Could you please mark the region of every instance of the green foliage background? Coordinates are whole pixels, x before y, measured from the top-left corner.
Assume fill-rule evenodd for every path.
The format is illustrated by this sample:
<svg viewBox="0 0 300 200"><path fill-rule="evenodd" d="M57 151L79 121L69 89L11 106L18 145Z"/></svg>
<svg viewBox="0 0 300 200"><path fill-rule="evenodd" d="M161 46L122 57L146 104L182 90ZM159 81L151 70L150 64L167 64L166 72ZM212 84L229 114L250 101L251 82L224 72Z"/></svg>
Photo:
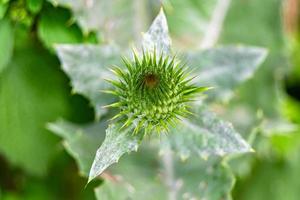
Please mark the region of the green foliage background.
<svg viewBox="0 0 300 200"><path fill-rule="evenodd" d="M45 0L0 0L0 199L95 199L94 188L102 181L85 186L87 180L79 175L75 161L66 153L58 137L46 129L46 124L62 117L76 123L85 123L93 121L95 113L87 100L82 96L72 93L68 78L61 70L59 61L54 52L54 44L59 43L100 43L104 40L97 30L88 32L85 26L74 19L71 6L60 7ZM237 178L233 191L233 198L239 200L256 200L269 198L276 200L296 200L299 196L300 138L299 134L300 116L299 92L300 78L295 71L299 70L299 33L289 37L284 34L281 15L282 0L235 0L231 3L218 44L240 43L267 47L269 51L268 59L251 80L239 88L235 97L228 105L229 108L221 112L247 137L253 138L253 148L257 150L255 154L238 156L230 160L230 165ZM165 1L165 6L171 34L175 39L174 45L189 49L193 43L199 42L205 28L193 25L208 20L216 1L194 0L185 1L177 0ZM147 28L160 6L150 1L147 12L141 12L144 19L143 26ZM268 129L268 124L279 120L293 122L296 127L292 130L278 126ZM246 116L243 120L235 118L234 112L240 112Z"/></svg>

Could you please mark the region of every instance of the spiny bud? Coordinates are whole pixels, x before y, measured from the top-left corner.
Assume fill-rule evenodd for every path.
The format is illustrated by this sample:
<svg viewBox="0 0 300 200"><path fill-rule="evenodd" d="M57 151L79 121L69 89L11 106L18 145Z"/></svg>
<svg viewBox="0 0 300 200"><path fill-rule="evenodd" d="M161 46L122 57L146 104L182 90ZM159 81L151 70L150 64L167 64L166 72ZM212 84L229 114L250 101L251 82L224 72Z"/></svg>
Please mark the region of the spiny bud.
<svg viewBox="0 0 300 200"><path fill-rule="evenodd" d="M116 95L119 99L119 101L106 107L116 107L120 109L120 111L113 119L125 120L123 127L135 124L135 133L144 128L146 134L156 129L157 132L168 131L170 125L175 125L177 121L180 117L184 117L189 113L188 108L188 103L194 99L196 93L202 92L208 88L204 87L198 87L192 84L191 83L192 78L188 78L188 74L185 67L177 60L175 56L171 58L166 55L157 56L155 51L152 53L145 53L139 58L135 52L133 62L123 57L123 60L125 67L114 67L112 70L119 80L107 80L113 85L115 89L107 92Z"/></svg>

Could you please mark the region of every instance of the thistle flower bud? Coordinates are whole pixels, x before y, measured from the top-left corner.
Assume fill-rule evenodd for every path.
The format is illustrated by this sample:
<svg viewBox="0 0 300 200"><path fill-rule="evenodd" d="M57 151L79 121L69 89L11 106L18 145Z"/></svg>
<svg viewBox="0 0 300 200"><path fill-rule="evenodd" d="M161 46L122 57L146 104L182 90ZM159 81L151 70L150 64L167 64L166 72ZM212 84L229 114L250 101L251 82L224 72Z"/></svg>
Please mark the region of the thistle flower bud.
<svg viewBox="0 0 300 200"><path fill-rule="evenodd" d="M166 55L157 56L155 50L154 53L143 53L140 59L134 52L134 58L132 62L125 58L123 60L125 67L114 67L112 70L118 79L117 81L113 80L107 80L113 85L115 89L107 92L116 95L119 99L119 101L106 107L116 107L120 109L120 111L113 119L117 119L125 120L123 127L133 124L135 125L135 133L144 128L146 134L156 129L158 133L162 131L168 131L170 125L175 125L177 121L180 117L184 117L189 113L188 108L188 103L194 99L196 93L202 92L208 88L204 87L197 87L191 83L192 78L188 78L188 73L185 67L177 60L175 56L171 58Z"/></svg>

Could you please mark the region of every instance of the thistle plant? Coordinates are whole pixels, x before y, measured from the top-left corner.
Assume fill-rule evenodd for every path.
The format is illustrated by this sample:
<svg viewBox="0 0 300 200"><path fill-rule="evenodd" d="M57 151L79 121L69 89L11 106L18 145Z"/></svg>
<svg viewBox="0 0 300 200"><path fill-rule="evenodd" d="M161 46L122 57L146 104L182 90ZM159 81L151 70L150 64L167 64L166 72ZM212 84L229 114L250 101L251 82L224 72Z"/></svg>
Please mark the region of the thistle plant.
<svg viewBox="0 0 300 200"><path fill-rule="evenodd" d="M111 119L126 119L121 128L130 126L131 124L135 124L134 133L138 133L141 129L145 129L145 134L150 133L154 130L158 133L169 131L169 125L176 126L181 117L184 117L190 114L188 103L195 99L196 94L202 92L208 88L204 87L198 87L190 82L194 79L188 77L189 73L187 68L178 61L174 55L172 58L162 53L157 56L155 49L153 53L147 52L142 54L141 58L138 57L137 53L134 53L134 60L132 61L125 58L123 60L124 67L114 67L110 70L116 75L117 80L107 80L116 88L113 90L104 91L107 93L113 94L118 97L119 101L111 104L105 107L114 107L119 108L120 112Z"/></svg>
<svg viewBox="0 0 300 200"><path fill-rule="evenodd" d="M168 152L172 151L172 156L178 155L181 160L187 160L190 156L193 166L199 166L194 170L175 159L174 163L168 164L167 168L180 166L183 173L173 175L184 183L180 191L184 194L193 194L186 199L196 199L195 196L205 199L226 199L232 186L233 179L224 165L220 163L204 161L197 157L222 156L234 153L243 153L252 151L250 146L233 127L232 124L221 119L209 109L211 103L229 99L233 94L234 89L244 81L251 77L266 55L266 51L262 48L237 46L222 47L190 52L183 52L181 57L172 55L171 45L166 18L162 10L143 37L142 44L136 44L137 49L131 57L114 45L57 45L56 50L61 61L63 70L69 75L74 92L79 93L87 97L95 108L97 122L90 125L80 126L64 121L59 121L49 125L49 129L61 136L65 139L65 146L78 162L81 173L88 176L89 182L100 175L111 165L117 162L124 154L137 150L145 136L155 132L159 133L166 132L170 134L152 134L156 138L161 138L160 149L162 153L168 147ZM153 180L157 175L140 174L129 176L127 165L123 170L117 170L116 173L123 175L137 191L160 191L166 186L163 177L153 185ZM115 184L108 180L97 191L101 195L109 193ZM143 199L145 194L139 196L138 192L133 194L124 189L128 192L121 194L122 199ZM133 166L135 170L144 172L145 168L150 166L143 164ZM131 180L142 176L141 181L150 181L144 184L148 188L141 188L143 184ZM156 198L154 193L153 199L166 199L164 194L158 192L161 196ZM216 88L205 92L205 96L200 94L208 89L207 86ZM114 112L114 116L108 120L104 116L112 116ZM161 174L161 169L157 168L157 174ZM175 173L180 172L174 169L170 169ZM128 188L127 181L123 188ZM211 173L218 174L212 178ZM117 166L123 166L121 161Z"/></svg>

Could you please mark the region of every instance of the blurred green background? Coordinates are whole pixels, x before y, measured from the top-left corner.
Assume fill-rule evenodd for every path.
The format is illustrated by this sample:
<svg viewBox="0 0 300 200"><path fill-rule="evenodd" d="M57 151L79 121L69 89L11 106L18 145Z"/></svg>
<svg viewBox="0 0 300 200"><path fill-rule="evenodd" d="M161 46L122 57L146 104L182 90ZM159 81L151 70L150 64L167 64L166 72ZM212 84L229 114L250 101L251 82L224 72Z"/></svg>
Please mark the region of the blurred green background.
<svg viewBox="0 0 300 200"><path fill-rule="evenodd" d="M26 0L0 0L0 199L8 200L13 199L95 199L93 183L85 188L86 179L80 176L75 162L66 152L57 136L46 130L46 124L62 117L76 123L86 123L94 120L94 110L83 96L72 93L68 77L61 71L59 61L54 51L54 43L104 43L107 35L124 45L140 38L132 38L131 31L138 32L145 31L157 13L161 4L160 0L132 0L134 8L132 13L126 6L114 7L109 13L93 11L89 17L95 19L121 11L127 21L121 31L107 30L99 24L86 23L81 10L66 1ZM261 200L265 199L282 200L299 200L300 194L300 118L300 2L296 0L232 0L222 26L217 45L226 44L242 44L266 47L269 51L269 56L253 78L239 88L233 100L228 103L228 107L223 113L245 137L250 139L256 154L236 156L228 162L237 178L232 194L235 200ZM163 2L167 16L171 35L175 46L184 49L193 49L198 47L204 37L218 0L169 0ZM237 112L246 117L242 120L235 118ZM76 21L75 15L82 17Z"/></svg>

